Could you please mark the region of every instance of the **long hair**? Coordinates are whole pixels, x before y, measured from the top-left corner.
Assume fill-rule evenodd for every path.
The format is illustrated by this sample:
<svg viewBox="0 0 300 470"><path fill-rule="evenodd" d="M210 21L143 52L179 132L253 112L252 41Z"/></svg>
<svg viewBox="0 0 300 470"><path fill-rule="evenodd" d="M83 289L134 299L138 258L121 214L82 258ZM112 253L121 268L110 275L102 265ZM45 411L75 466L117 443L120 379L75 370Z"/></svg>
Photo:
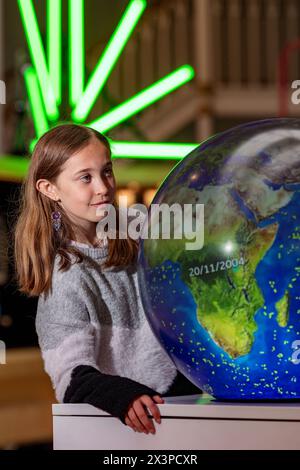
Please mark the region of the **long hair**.
<svg viewBox="0 0 300 470"><path fill-rule="evenodd" d="M69 244L69 240L75 240L75 228L63 208L59 207L61 213L62 225L58 233L53 230L51 214L58 209L57 203L37 190L36 184L39 179L46 179L54 184L61 171L64 164L73 154L88 145L94 136L110 150L108 140L100 133L88 127L72 124L64 124L51 129L40 138L35 147L27 176L24 181L21 189L19 205L19 212L14 232L14 256L16 279L20 291L31 297L38 296L43 292L47 293L51 287L51 281L55 258L58 253L59 257L59 270L66 271L71 265L71 255L75 255L75 262L83 262L84 254L74 246ZM115 239L108 238L108 257L102 268L113 266L125 266L133 263L137 260L138 242L130 238L123 239L118 237L118 216L117 219L117 235Z"/></svg>

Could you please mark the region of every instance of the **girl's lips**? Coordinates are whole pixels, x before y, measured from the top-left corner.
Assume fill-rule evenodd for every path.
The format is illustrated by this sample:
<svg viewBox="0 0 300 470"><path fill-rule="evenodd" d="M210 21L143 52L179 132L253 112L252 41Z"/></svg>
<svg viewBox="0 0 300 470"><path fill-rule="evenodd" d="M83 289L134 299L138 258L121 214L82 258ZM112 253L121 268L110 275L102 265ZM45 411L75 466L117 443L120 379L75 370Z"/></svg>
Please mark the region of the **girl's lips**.
<svg viewBox="0 0 300 470"><path fill-rule="evenodd" d="M109 201L104 201L106 202L95 203L97 204L90 204L93 206L99 206L109 204Z"/></svg>

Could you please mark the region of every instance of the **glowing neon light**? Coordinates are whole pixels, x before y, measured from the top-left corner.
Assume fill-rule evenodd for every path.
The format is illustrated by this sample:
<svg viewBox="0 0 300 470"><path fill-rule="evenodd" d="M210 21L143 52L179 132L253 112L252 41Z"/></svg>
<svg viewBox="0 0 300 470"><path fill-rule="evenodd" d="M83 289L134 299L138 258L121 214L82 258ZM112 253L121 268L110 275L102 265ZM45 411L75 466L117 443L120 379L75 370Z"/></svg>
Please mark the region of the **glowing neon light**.
<svg viewBox="0 0 300 470"><path fill-rule="evenodd" d="M132 142L110 141L112 151L112 155L116 158L124 158L147 159L157 159L162 160L167 159L180 160L183 158L198 146L198 144L187 144L153 143Z"/></svg>
<svg viewBox="0 0 300 470"><path fill-rule="evenodd" d="M69 74L70 96L70 104L73 108L82 96L84 85L84 7L83 0L69 0Z"/></svg>
<svg viewBox="0 0 300 470"><path fill-rule="evenodd" d="M106 132L133 115L157 101L189 81L194 77L194 69L188 65L185 65L165 77L128 100L115 108L98 119L90 123L89 126L101 132Z"/></svg>
<svg viewBox="0 0 300 470"><path fill-rule="evenodd" d="M37 77L35 72L32 66L30 66L25 69L24 73L24 77L28 95L29 98L31 114L33 119L35 130L38 137L42 136L48 129L48 123L40 94Z"/></svg>
<svg viewBox="0 0 300 470"><path fill-rule="evenodd" d="M55 93L56 101L58 107L61 103L61 94L62 56L61 58L62 50L61 26L62 18L62 9L61 0L47 0L47 48L50 80L53 85L54 95Z"/></svg>
<svg viewBox="0 0 300 470"><path fill-rule="evenodd" d="M145 0L132 0L128 6L122 18L110 40L102 56L98 62L94 71L83 94L81 94L80 98L72 114L73 121L83 122L88 115L98 96L101 92L111 72L133 31L142 14L146 7L146 3ZM76 72L70 75L76 76ZM70 0L71 4L74 0Z"/></svg>
<svg viewBox="0 0 300 470"><path fill-rule="evenodd" d="M37 22L32 0L18 0L22 20L32 60L33 66L26 69L24 75L34 124L37 138L54 125L58 124L59 116L58 106L61 102L62 96L61 84L62 80L62 35L61 31L62 11L62 0L47 0L47 47L49 70L48 70L40 32ZM146 6L146 0L131 0L117 27L88 82L84 91L84 0L69 0L69 37L70 101L73 109L72 117L75 122L81 122L85 119L102 89L144 10ZM135 95L88 125L104 133L126 120L191 80L195 76L192 66L186 65L179 68ZM129 158L173 159L179 160L199 144L185 144L134 142L112 142L113 158ZM36 138L30 145L31 151L37 140Z"/></svg>
<svg viewBox="0 0 300 470"><path fill-rule="evenodd" d="M40 33L33 5L31 0L18 0L22 20L27 40L32 61L34 65L42 94L48 119L51 121L55 121L59 116L58 110L52 84L47 68L44 50Z"/></svg>

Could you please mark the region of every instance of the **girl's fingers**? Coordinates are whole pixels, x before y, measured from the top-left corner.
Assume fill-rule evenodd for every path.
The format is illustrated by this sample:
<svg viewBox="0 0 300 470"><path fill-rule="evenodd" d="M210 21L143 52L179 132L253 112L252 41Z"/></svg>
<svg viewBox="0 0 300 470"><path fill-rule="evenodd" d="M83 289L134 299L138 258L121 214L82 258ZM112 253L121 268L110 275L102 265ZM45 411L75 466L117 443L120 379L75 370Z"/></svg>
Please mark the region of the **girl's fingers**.
<svg viewBox="0 0 300 470"><path fill-rule="evenodd" d="M153 435L155 432L155 428L152 421L147 415L147 411L144 407L143 405L145 398L145 396L142 396L140 399L135 401L133 405L133 408L138 418L141 422L145 428L147 432L151 432ZM146 396L147 397L146 398L150 398L151 402L153 403L150 397Z"/></svg>
<svg viewBox="0 0 300 470"><path fill-rule="evenodd" d="M136 432L137 430L136 426L134 424L130 418L129 419L128 414L125 419L125 424L131 428Z"/></svg>
<svg viewBox="0 0 300 470"><path fill-rule="evenodd" d="M143 396L145 397L141 397L143 402L147 407L151 413L151 414L157 423L160 424L161 422L160 413L159 409L150 396Z"/></svg>
<svg viewBox="0 0 300 470"><path fill-rule="evenodd" d="M133 424L137 430L139 432L143 432L148 433L147 429L145 428L143 424L139 419L133 407L131 407L128 412L127 415L130 419Z"/></svg>
<svg viewBox="0 0 300 470"><path fill-rule="evenodd" d="M159 404L163 404L165 402L163 398L161 396L157 395L153 396L152 398L155 402Z"/></svg>

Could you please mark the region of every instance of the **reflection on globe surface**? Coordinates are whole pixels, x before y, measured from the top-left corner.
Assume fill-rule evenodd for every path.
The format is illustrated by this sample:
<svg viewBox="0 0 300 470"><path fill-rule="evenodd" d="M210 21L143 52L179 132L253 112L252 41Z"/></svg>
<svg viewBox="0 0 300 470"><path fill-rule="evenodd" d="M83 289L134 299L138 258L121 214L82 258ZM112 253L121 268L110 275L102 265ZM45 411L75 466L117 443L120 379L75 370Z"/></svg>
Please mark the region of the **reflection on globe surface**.
<svg viewBox="0 0 300 470"><path fill-rule="evenodd" d="M153 200L153 204L204 204L204 244L202 249L186 250L187 239L145 239L141 241L138 272L141 295L148 319L157 337L180 371L195 384L218 399L295 399L300 398L300 204L300 119L269 119L242 125L210 138L179 163L162 184ZM148 215L149 230L159 220Z"/></svg>

